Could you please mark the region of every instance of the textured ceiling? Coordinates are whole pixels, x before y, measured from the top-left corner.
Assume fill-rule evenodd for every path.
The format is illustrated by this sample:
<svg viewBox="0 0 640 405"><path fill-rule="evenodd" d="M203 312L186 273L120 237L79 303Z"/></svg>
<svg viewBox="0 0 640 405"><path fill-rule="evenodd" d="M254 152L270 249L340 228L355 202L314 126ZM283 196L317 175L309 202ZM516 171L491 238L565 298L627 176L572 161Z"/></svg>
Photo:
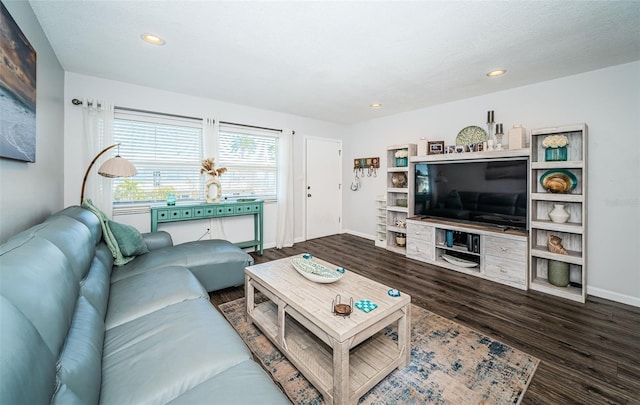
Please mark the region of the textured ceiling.
<svg viewBox="0 0 640 405"><path fill-rule="evenodd" d="M640 60L640 1L371 1L73 1L30 0L31 5L64 70L339 123L353 123L614 65ZM140 34L150 31L164 38L167 45L155 46L142 42ZM489 78L484 75L494 68L505 68L509 72L500 78ZM368 108L370 103L383 103L380 109Z"/></svg>

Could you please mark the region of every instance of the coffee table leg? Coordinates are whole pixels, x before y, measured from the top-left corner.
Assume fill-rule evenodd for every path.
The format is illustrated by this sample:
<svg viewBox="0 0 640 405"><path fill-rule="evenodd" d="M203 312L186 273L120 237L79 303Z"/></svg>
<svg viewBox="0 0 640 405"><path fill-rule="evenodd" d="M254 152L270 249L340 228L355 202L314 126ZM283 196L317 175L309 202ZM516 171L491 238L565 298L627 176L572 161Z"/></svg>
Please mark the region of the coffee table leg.
<svg viewBox="0 0 640 405"><path fill-rule="evenodd" d="M254 287L252 279L249 276L245 275L245 292L246 306L246 310L247 320L249 320L248 315L253 311L254 307Z"/></svg>
<svg viewBox="0 0 640 405"><path fill-rule="evenodd" d="M402 309L403 315L398 321L398 343L400 351L404 350L405 354L405 358L403 363L398 366L398 370L401 370L410 364L411 350L411 346L410 342L411 336L411 327L410 329L411 321L410 306L408 305Z"/></svg>
<svg viewBox="0 0 640 405"><path fill-rule="evenodd" d="M352 338L345 341L341 342L332 339L333 359L333 405L345 405L349 404L350 394L349 357L349 353L353 339Z"/></svg>

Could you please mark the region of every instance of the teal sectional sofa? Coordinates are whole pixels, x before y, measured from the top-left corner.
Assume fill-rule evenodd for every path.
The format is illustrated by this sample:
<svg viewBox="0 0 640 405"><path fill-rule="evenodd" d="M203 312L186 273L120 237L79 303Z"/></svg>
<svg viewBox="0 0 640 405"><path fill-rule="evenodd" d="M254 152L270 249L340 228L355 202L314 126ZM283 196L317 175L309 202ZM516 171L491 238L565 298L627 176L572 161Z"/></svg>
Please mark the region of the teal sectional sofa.
<svg viewBox="0 0 640 405"><path fill-rule="evenodd" d="M103 241L100 220L91 212L75 205L57 213L41 223L13 237L0 247L0 404L249 404L253 403L290 404L286 397L256 362L244 343L220 313L211 305L207 291L241 283L244 266L254 263L251 257L227 241L204 241L173 246L167 233L155 233L144 235L149 252L120 267L113 267L113 256Z"/></svg>

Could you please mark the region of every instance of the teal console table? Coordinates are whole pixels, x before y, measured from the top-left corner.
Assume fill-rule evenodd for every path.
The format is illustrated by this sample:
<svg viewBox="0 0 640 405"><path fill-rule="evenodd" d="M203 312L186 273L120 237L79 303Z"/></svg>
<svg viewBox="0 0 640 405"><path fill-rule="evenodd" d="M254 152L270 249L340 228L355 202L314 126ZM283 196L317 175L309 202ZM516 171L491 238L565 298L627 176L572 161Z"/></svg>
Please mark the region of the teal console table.
<svg viewBox="0 0 640 405"><path fill-rule="evenodd" d="M151 207L151 231L156 232L159 224L164 223L214 218L220 218L234 216L254 215L254 239L237 243L235 244L242 248L254 247L252 248L261 255L263 254L263 201L256 201L240 201L217 203L204 203L191 205L159 206Z"/></svg>

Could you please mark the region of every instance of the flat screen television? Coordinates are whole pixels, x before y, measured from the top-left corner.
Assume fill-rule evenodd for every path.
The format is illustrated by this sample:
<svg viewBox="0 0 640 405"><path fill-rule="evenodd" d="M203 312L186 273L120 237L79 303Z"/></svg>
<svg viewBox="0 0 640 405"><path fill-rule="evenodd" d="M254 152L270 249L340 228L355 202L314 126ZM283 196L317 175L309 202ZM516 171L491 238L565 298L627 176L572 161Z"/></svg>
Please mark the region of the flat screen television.
<svg viewBox="0 0 640 405"><path fill-rule="evenodd" d="M415 203L414 212L416 216L439 219L450 221L526 230L528 226L528 200L527 196L528 184L528 172L527 157L507 160L439 162L419 163L415 164Z"/></svg>

